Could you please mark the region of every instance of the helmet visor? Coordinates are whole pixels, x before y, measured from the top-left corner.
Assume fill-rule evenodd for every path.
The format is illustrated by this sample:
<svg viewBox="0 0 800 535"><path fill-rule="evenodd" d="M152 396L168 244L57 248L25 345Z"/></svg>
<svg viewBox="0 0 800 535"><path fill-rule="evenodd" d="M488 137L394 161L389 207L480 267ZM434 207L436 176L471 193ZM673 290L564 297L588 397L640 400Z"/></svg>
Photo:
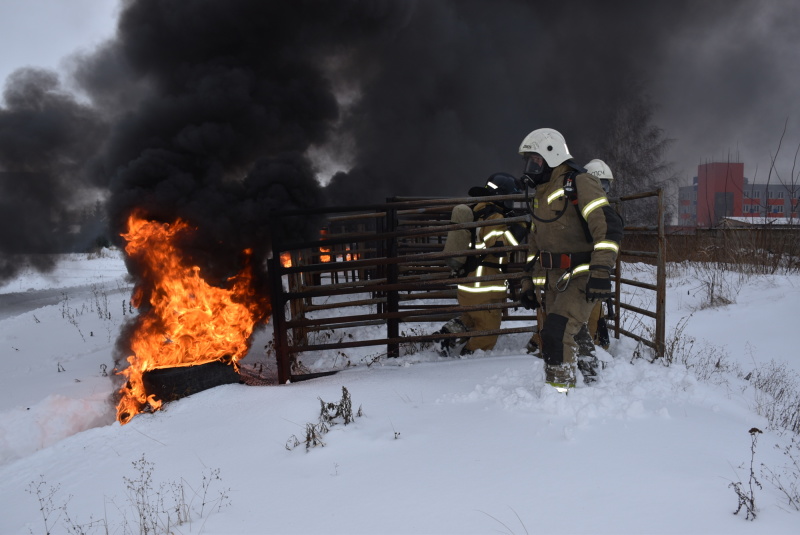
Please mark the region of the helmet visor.
<svg viewBox="0 0 800 535"><path fill-rule="evenodd" d="M536 153L527 153L523 156L525 163L524 174L530 176L538 175L542 173L544 168L544 160L540 154Z"/></svg>

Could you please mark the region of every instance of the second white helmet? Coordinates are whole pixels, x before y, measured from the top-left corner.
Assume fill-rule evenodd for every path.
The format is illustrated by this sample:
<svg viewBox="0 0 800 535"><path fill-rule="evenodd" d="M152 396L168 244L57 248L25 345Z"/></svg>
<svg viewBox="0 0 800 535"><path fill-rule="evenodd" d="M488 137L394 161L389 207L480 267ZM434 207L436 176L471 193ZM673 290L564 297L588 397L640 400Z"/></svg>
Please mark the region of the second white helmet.
<svg viewBox="0 0 800 535"><path fill-rule="evenodd" d="M523 140L519 148L519 154L532 153L537 153L542 156L549 167L554 168L566 161L573 158L569 151L564 138L558 131L548 128L542 128L530 132Z"/></svg>
<svg viewBox="0 0 800 535"><path fill-rule="evenodd" d="M613 180L613 175L611 170L607 164L603 161L599 159L593 159L585 165L586 172L600 179L605 180Z"/></svg>

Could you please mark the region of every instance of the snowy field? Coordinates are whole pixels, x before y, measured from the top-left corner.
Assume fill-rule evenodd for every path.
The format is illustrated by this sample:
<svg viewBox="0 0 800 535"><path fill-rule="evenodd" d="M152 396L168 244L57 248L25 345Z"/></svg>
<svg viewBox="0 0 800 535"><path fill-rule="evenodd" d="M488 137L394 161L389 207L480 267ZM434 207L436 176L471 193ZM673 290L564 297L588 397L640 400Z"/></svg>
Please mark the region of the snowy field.
<svg viewBox="0 0 800 535"><path fill-rule="evenodd" d="M223 534L435 534L540 533L617 534L800 534L800 516L761 465L798 484L785 450L796 437L765 419L771 400L743 378L753 371L778 368L787 382L797 388L800 358L794 342L800 289L800 275L743 277L728 273L713 295L731 303L711 307L706 275L688 266L671 267L668 280L667 333L681 332L685 341L675 354L693 356L687 365L664 366L633 358L638 346L630 339L613 340L609 352L597 350L608 364L597 384L577 387L567 397L543 386L542 362L524 353L525 335L503 336L494 351L447 360L426 349L394 359L374 358L380 347L302 355L311 372L352 364L335 375L283 386L226 385L196 394L120 426L110 403L112 354L120 326L132 313L125 307L131 292L120 254L105 250L100 256L66 255L50 277L28 272L0 288L0 468L0 533L144 533L143 522L160 523L156 532ZM325 447L292 447L320 417L320 400L339 403L344 386L361 415L348 425L337 424L321 437ZM738 501L731 483L740 482L749 491L752 427L760 428L753 467L763 488L754 487L757 519L746 521L744 510L734 516ZM275 367L265 351L272 334L269 326L259 331L244 365ZM650 269L632 265L626 276L650 280ZM652 297L632 291L625 301L647 306Z"/></svg>

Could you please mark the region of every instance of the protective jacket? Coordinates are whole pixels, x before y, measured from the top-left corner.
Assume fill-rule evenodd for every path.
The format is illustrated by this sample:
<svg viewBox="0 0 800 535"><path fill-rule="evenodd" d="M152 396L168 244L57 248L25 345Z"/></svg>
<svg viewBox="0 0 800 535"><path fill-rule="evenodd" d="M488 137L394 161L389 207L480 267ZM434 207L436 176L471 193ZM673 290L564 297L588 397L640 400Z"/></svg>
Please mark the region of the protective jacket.
<svg viewBox="0 0 800 535"><path fill-rule="evenodd" d="M549 182L537 186L532 203L533 220L528 242L528 263L526 270L530 272L534 286L545 285L545 274L548 269L564 269L568 277L572 278L588 273L590 266L601 267L611 271L615 264L623 231L621 218L610 205L598 178L586 173L577 173L567 164L562 164L553 170Z"/></svg>
<svg viewBox="0 0 800 535"><path fill-rule="evenodd" d="M565 377L573 375L577 346L575 337L588 319L594 304L587 301L585 289L589 271L604 271L606 276L614 267L623 231L622 220L610 205L599 180L592 175L577 172L566 162L552 170L550 181L537 186L531 205L533 224L528 240L529 255L526 270L532 277L521 280L523 293L534 286L544 291L545 324L539 326L542 354L548 367L545 371L558 369ZM573 378L556 382L575 382Z"/></svg>
<svg viewBox="0 0 800 535"><path fill-rule="evenodd" d="M475 239L471 248L478 250L486 250L486 255L481 257L478 266L467 275L471 277L481 277L501 274L508 261L508 254L492 254L491 249L495 247L518 245L518 240L505 222L497 225L478 227L475 232ZM457 294L459 305L466 306L504 302L508 296L505 280L479 281L469 283L459 284ZM491 310L469 311L462 314L460 318L469 330L494 330L500 327L502 310ZM492 203L478 203L473 209L476 221L487 220L504 220L504 214ZM467 350L481 349L486 350L493 348L497 340L496 336L471 337L466 346Z"/></svg>
<svg viewBox="0 0 800 535"><path fill-rule="evenodd" d="M494 246L519 245L517 240L507 224L502 223L497 225L478 227L475 231L474 241L469 247L478 251L486 250L485 256L478 257L479 261L478 267L471 272L469 276L495 275L501 272L504 265L508 263L508 255L504 253L498 255L491 253ZM486 282L476 281L476 282L458 285L458 289L472 294L499 293L505 298L506 288L504 281L490 281ZM489 203L479 203L473 208L473 212L476 216L474 221L504 220L504 215L498 210L493 210L493 205Z"/></svg>

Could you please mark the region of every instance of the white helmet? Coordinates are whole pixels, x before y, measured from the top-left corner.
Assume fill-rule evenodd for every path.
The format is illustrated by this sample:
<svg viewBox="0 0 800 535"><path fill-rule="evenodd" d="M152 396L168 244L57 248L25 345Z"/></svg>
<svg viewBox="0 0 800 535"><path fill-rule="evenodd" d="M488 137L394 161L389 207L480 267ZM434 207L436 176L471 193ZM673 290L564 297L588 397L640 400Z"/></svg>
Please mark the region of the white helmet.
<svg viewBox="0 0 800 535"><path fill-rule="evenodd" d="M613 180L613 175L608 165L603 161L599 159L593 159L585 165L586 172L593 175L599 179L606 180Z"/></svg>
<svg viewBox="0 0 800 535"><path fill-rule="evenodd" d="M519 154L532 153L537 153L542 156L549 167L554 168L566 161L573 158L570 154L564 138L558 131L548 128L542 128L530 132L523 140L519 148Z"/></svg>

